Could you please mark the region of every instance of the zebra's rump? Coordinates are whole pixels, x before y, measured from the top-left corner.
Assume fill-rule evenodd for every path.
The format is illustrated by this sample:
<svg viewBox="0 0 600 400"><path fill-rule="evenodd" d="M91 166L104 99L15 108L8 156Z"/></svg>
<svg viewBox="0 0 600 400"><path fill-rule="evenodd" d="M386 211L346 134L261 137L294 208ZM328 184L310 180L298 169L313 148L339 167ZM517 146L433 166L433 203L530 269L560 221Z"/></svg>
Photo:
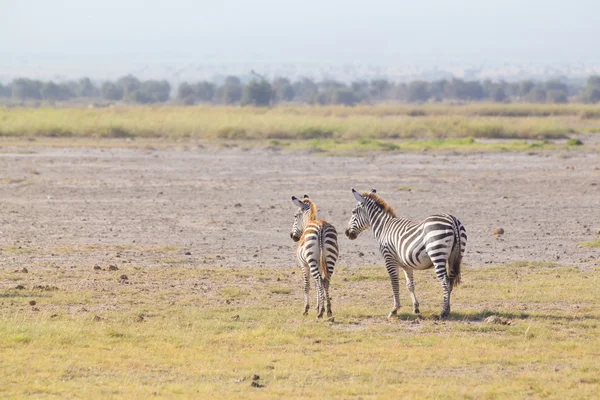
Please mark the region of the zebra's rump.
<svg viewBox="0 0 600 400"><path fill-rule="evenodd" d="M323 220L316 220L310 222L306 228L302 237L299 243L298 256L300 261L310 265L316 265L322 278L329 278L333 273L334 267L338 257L339 251L337 239L337 232L334 226Z"/></svg>

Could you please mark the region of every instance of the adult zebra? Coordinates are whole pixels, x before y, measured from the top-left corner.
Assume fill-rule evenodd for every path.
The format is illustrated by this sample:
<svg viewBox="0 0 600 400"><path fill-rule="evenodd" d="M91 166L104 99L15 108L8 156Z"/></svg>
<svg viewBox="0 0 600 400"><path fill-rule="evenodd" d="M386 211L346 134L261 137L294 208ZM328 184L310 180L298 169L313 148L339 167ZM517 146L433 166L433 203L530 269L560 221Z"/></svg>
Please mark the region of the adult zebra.
<svg viewBox="0 0 600 400"><path fill-rule="evenodd" d="M466 246L467 236L465 228L457 218L451 215L433 215L420 222L416 222L403 218L398 218L390 205L373 190L362 195L352 188L352 192L359 204L354 208L345 234L353 241L363 231L370 227L380 246L391 281L394 298L394 307L387 317L395 316L400 306L398 274L400 269L404 271L407 287L411 295L414 313L419 313L419 304L414 292L413 270L424 270L434 267L437 277L443 287L444 299L441 318L447 317L450 312L450 297L453 287L460 282L461 262Z"/></svg>
<svg viewBox="0 0 600 400"><path fill-rule="evenodd" d="M324 296L327 304L327 316L332 317L331 302L329 295L329 285L339 253L337 241L337 233L333 225L323 220L316 220L317 209L315 203L306 194L301 201L292 195L292 201L299 208L294 215L294 222L290 236L294 241L298 242L297 257L303 273L304 283L304 296L305 300L304 315L308 315L309 305L309 272L314 277L317 294L317 318L322 318L324 311Z"/></svg>

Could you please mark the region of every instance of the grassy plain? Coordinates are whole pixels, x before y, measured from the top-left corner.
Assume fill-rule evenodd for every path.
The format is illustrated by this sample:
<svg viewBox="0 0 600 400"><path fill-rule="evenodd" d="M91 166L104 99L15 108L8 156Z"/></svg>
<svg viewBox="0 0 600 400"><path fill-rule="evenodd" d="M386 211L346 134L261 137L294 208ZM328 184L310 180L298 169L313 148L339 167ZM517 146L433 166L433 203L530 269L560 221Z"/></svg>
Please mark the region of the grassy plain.
<svg viewBox="0 0 600 400"><path fill-rule="evenodd" d="M423 317L413 316L406 290L401 293L403 305L399 319L386 320L391 303L389 282L384 267L338 268L333 278L332 293L335 322L315 319L314 307L307 317L302 316L301 276L297 268L236 268L198 267L180 262L148 267L124 264L119 271L95 270L91 266L64 267L59 264L31 266L28 273L0 270L0 398L84 398L115 397L256 398L275 397L298 398L592 398L600 391L600 324L600 271L540 262L466 268L462 285L453 293L453 313L448 321L435 320L441 304L441 291L430 270L415 275Z"/></svg>
<svg viewBox="0 0 600 400"><path fill-rule="evenodd" d="M542 139L566 138L575 133L599 133L600 106L576 104L556 105L509 104L473 104L469 105L375 106L339 107L284 106L271 108L208 106L179 107L171 106L117 106L110 108L0 108L0 136L37 137L41 136L60 137L127 138L182 138L255 140L259 139L294 140L330 139L349 140L372 139L430 139L463 138Z"/></svg>

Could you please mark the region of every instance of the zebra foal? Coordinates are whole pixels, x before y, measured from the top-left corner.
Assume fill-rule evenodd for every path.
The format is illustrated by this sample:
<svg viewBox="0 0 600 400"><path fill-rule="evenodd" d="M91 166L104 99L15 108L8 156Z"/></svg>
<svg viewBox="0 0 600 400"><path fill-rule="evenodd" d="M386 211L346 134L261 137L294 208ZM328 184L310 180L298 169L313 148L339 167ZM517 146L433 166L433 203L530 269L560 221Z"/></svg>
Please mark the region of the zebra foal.
<svg viewBox="0 0 600 400"><path fill-rule="evenodd" d="M419 313L419 304L414 291L413 271L434 268L438 279L442 285L444 298L441 318L446 318L450 312L450 297L453 287L460 282L461 264L467 241L466 229L455 216L444 214L430 216L420 222L397 217L392 207L373 190L362 194L352 189L353 194L358 203L352 211L352 215L345 233L352 241L362 232L370 227L379 244L391 281L394 299L394 306L388 317L395 315L400 307L398 274L402 268L406 278L406 284L412 299L414 313Z"/></svg>
<svg viewBox="0 0 600 400"><path fill-rule="evenodd" d="M323 220L316 220L317 209L315 203L305 194L303 200L298 199L292 195L292 202L299 207L294 216L294 222L290 236L294 241L298 242L297 257L303 273L304 285L304 315L308 315L309 305L309 273L314 277L317 294L317 318L321 318L325 310L324 304L326 300L328 318L332 316L331 303L329 295L329 285L339 253L337 241L337 233L333 225Z"/></svg>

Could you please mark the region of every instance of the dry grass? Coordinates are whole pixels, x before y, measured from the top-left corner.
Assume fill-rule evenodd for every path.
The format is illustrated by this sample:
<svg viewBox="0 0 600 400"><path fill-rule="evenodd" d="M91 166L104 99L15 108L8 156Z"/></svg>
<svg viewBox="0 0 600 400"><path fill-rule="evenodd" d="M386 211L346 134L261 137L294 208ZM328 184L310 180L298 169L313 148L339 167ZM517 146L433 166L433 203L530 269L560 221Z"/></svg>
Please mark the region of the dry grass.
<svg viewBox="0 0 600 400"><path fill-rule="evenodd" d="M417 273L416 280L423 318L413 317L405 288L402 292L403 307L399 318L388 321L385 317L391 305L389 282L383 267L338 268L331 284L335 322L315 321L314 307L308 317L302 317L301 273L295 268L273 268L149 267L125 265L118 272L55 266L30 268L29 274L0 270L0 398L42 397L79 398L119 397L250 398L278 397L301 398L592 398L600 391L598 355L600 344L600 270L585 270L553 264L524 262L504 266L465 268L463 283L453 294L453 312L449 321L434 320L441 306L441 291L431 271ZM490 315L499 316L500 325L483 322ZM253 374L258 374L261 387L251 387ZM123 272L130 277L127 283L118 279ZM56 285L59 290L43 290L44 285Z"/></svg>
<svg viewBox="0 0 600 400"><path fill-rule="evenodd" d="M593 133L598 129L593 116L600 113L600 107L576 104L560 105L541 105L521 104L509 105L480 104L463 106L429 105L417 107L401 106L319 107L280 107L269 109L246 107L207 107L137 106L102 109L62 108L0 108L0 136L125 138L146 137L253 140L260 139L340 139L347 140L364 138L381 139L416 138L420 139L473 137L478 138L564 138L575 132Z"/></svg>

